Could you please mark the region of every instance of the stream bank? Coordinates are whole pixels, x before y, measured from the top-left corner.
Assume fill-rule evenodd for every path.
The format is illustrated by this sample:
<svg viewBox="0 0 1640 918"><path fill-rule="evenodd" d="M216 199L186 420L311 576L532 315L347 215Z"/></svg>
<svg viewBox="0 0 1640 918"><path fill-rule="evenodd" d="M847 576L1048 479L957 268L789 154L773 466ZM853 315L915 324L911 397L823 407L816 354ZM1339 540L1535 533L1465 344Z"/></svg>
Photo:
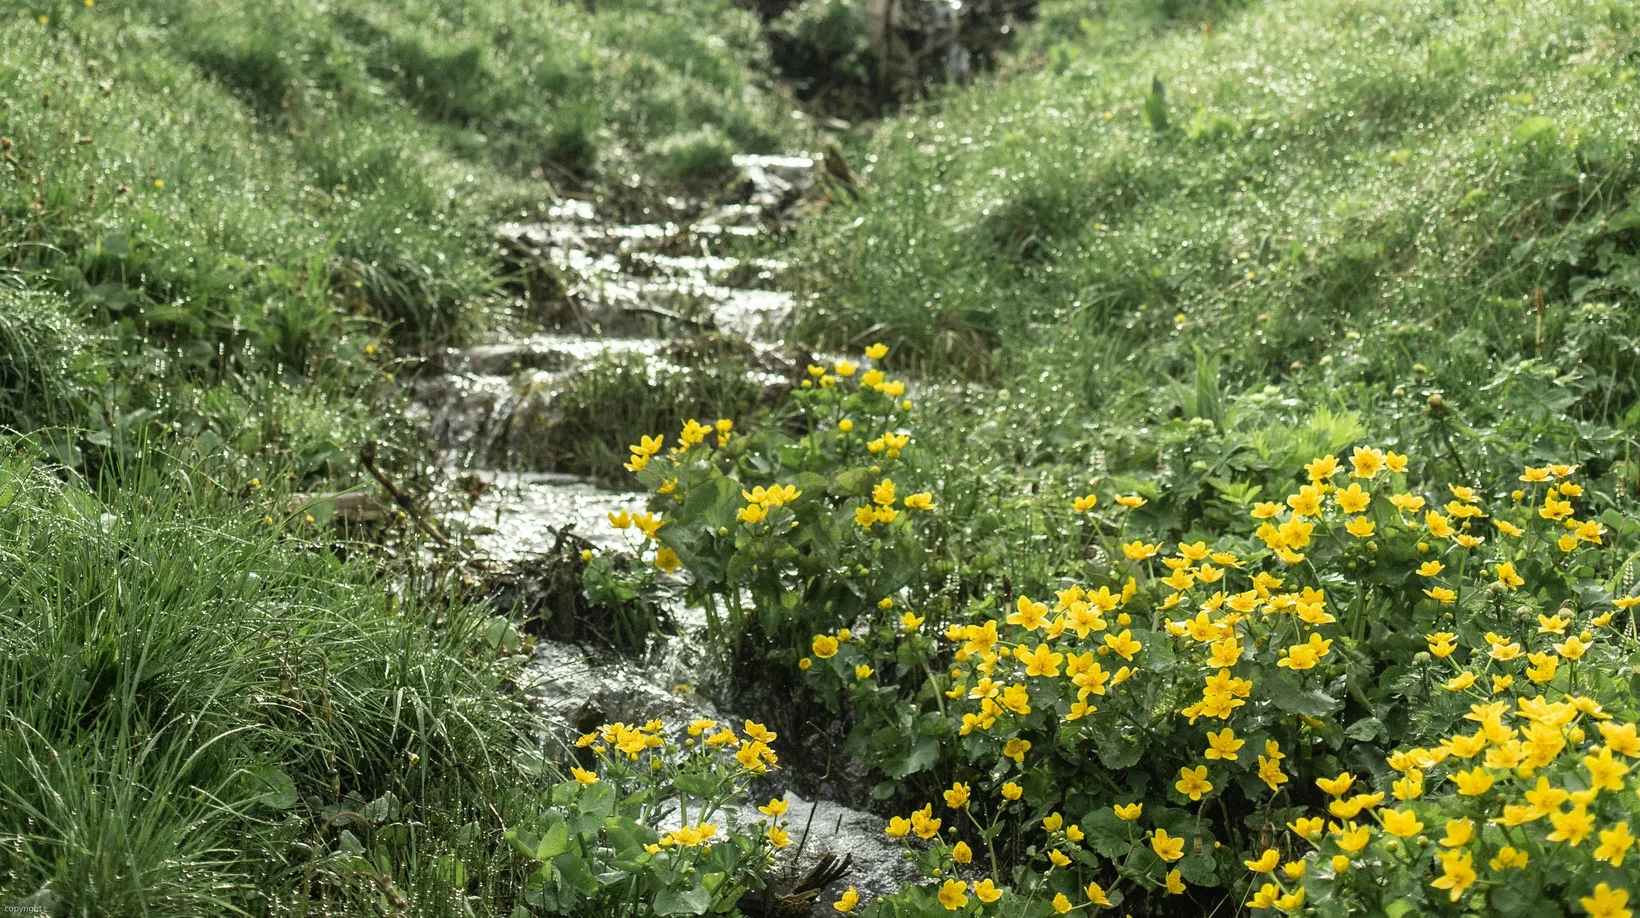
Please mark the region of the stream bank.
<svg viewBox="0 0 1640 918"><path fill-rule="evenodd" d="M744 178L732 200L706 207L680 202L652 223L606 221L591 202L570 199L552 206L542 223L502 225L497 240L534 296L526 309L540 320L533 332L440 353L416 383L411 416L435 443L446 484L437 498L480 567L489 571L495 605L522 610L537 634L522 683L546 727L548 746L607 722L661 720L680 726L700 717L738 725L742 696L705 640L705 616L681 601L685 582L663 575L653 604L666 627L635 652L620 652L574 616L587 606L579 591L582 550L617 554L635 547L607 521L610 514L643 512L647 496L589 473L610 470L610 459L586 440L611 436L608 426L636 425L617 450L647 430L647 405L695 395L748 406L771 403L795 385L812 357L783 338L793 299L778 287L779 262L756 254L780 224L809 205L817 164L805 156L742 156L735 161ZM853 855L850 872L820 892L820 908L851 884L867 898L892 892L912 874L901 850L883 834L884 822L842 791L861 782L842 779L843 758L789 734L782 739L787 767L762 783L758 794L788 797L795 827L791 872L800 873L824 854ZM749 805L729 819L754 824L762 815Z"/></svg>

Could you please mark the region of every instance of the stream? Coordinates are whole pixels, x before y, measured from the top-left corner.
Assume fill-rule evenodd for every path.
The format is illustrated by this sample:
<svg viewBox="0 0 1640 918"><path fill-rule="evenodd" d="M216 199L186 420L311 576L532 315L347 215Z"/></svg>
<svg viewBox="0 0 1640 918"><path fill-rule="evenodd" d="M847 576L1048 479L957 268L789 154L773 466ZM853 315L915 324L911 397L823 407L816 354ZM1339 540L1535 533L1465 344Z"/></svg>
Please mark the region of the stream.
<svg viewBox="0 0 1640 918"><path fill-rule="evenodd" d="M650 374L700 372L680 356L680 343L706 330L731 339L754 354L749 380L775 394L790 386L801 369L780 340L793 303L790 294L774 287L780 263L741 255L785 213L800 207L815 175L815 162L807 156L736 156L744 180L734 201L701 210L678 202L676 219L642 225L604 221L588 201L567 200L551 207L543 223L502 225L497 237L509 256L544 268L555 280L558 305L541 332L445 352L417 384L412 415L434 438L450 484L444 502L456 508L446 516L488 562L501 570L544 557L569 533L604 552L631 549L626 533L610 527L606 515L623 510L641 512L648 496L559 470L565 447L548 442L566 388L590 367L613 356L640 360ZM608 721L643 722L657 717L678 728L702 716L737 726L744 719L714 700L731 697L720 668L704 643L704 617L675 598L666 605L674 627L640 654L621 654L591 643L540 637L527 669L526 692L557 736L562 739ZM885 819L833 799L825 781L805 800L778 771L753 792L788 798L793 840L784 872L798 875L823 854L853 855L852 870L820 893L812 913L831 914L830 903L850 884L866 899L892 892L913 875L899 846L884 834ZM793 737L774 746L797 762L803 756ZM728 820L755 824L757 799ZM663 583L681 597L682 581Z"/></svg>

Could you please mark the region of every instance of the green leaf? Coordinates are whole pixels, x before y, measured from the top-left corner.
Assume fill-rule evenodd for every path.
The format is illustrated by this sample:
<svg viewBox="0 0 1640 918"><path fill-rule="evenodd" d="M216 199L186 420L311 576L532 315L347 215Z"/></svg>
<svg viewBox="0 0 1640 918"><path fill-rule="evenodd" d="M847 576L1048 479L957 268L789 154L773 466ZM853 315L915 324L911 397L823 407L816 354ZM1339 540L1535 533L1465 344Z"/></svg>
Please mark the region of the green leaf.
<svg viewBox="0 0 1640 918"><path fill-rule="evenodd" d="M1404 918L1418 909L1417 903L1404 899L1395 899L1385 905L1385 912L1386 918Z"/></svg>
<svg viewBox="0 0 1640 918"><path fill-rule="evenodd" d="M257 802L272 809L279 810L287 810L297 805L299 798L293 781L284 771L272 766L264 766L251 770L250 775Z"/></svg>
<svg viewBox="0 0 1640 918"><path fill-rule="evenodd" d="M1146 746L1142 741L1128 738L1114 731L1107 731L1098 736L1097 745L1100 762L1107 768L1114 770L1124 769L1133 766L1143 757Z"/></svg>
<svg viewBox="0 0 1640 918"><path fill-rule="evenodd" d="M929 769L939 760L940 744L934 737L923 736L919 738L909 753L905 756L887 763L883 766L884 770L891 778L900 779L912 774Z"/></svg>
<svg viewBox="0 0 1640 918"><path fill-rule="evenodd" d="M1352 739L1363 742L1368 742L1381 735L1385 729L1383 724L1375 717L1369 716L1360 719L1351 724L1345 731L1345 735Z"/></svg>
<svg viewBox="0 0 1640 918"><path fill-rule="evenodd" d="M1281 710L1289 713L1312 717L1322 717L1338 709L1340 703L1330 695L1319 690L1306 690L1296 685L1284 676L1278 675L1263 681L1269 692L1271 701Z"/></svg>
<svg viewBox="0 0 1640 918"><path fill-rule="evenodd" d="M533 855L536 860L543 861L551 860L569 849L570 834L568 825L562 821L555 821L548 829L546 833L541 839Z"/></svg>
<svg viewBox="0 0 1640 918"><path fill-rule="evenodd" d="M590 896L596 893L600 887L596 877L579 854L572 852L564 852L551 860L556 871L566 884L585 895Z"/></svg>
<svg viewBox="0 0 1640 918"><path fill-rule="evenodd" d="M1130 849L1135 832L1130 824L1118 818L1110 807L1106 806L1090 812L1083 817L1081 824L1087 835L1089 846L1106 858L1114 859L1125 855Z"/></svg>
<svg viewBox="0 0 1640 918"><path fill-rule="evenodd" d="M695 886L687 890L681 891L674 888L665 889L655 898L654 913L658 916L687 915L701 915L711 906L712 894L703 886Z"/></svg>
<svg viewBox="0 0 1640 918"><path fill-rule="evenodd" d="M1512 139L1520 144L1533 139L1554 127L1554 121L1546 116L1539 115L1526 118L1512 131Z"/></svg>

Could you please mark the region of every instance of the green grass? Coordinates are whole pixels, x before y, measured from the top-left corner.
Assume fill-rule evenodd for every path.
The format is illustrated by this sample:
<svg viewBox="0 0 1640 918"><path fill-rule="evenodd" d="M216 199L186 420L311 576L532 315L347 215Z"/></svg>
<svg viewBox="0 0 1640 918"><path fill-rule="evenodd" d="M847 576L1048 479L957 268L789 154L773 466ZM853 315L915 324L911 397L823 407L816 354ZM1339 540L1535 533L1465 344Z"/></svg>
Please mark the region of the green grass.
<svg viewBox="0 0 1640 918"><path fill-rule="evenodd" d="M860 202L841 197L787 247L801 306L797 333L813 345L852 350L879 339L891 346L890 369L921 376L921 427L937 432L910 454L951 522L934 544L966 596L1048 587L1079 563L1078 549L1055 534L1071 523L1062 497L1102 482L1147 494L1146 522L1187 539L1211 536L1245 517L1245 503L1292 481L1306 460L1363 436L1409 454L1420 473L1509 488L1523 462L1577 461L1597 480L1601 507L1632 508L1640 491L1634 432L1640 428L1640 274L1640 121L1629 99L1640 79L1639 19L1628 4L1581 0L1542 3L1409 2L1106 3L1050 2L997 77L884 121L848 151L868 182ZM1165 114L1151 100L1153 76L1162 81Z"/></svg>
<svg viewBox="0 0 1640 918"><path fill-rule="evenodd" d="M479 609L422 600L372 566L280 541L279 529L212 506L227 503L202 465L185 474L132 469L117 493L101 497L84 487L61 483L27 457L0 464L0 722L0 902L56 901L59 914L221 914L240 908L259 910L266 891L300 887L310 862L338 845L337 829L323 825L352 794L363 804L391 794L408 804L397 822L402 843L385 842L387 819L370 836L402 884L416 843L435 850L445 843L419 821L445 813L440 795L463 789L471 796L515 780L520 738Z"/></svg>
<svg viewBox="0 0 1640 918"><path fill-rule="evenodd" d="M42 906L59 915L377 914L402 896L414 914L508 913L520 886L510 854L497 853L501 815L524 785L522 723L493 640L502 627L442 574L289 512L301 494L359 484L358 447L373 438L400 479L415 485L427 448L402 420L402 380L419 354L477 338L511 321L499 291L507 278L490 239L496 220L535 210L555 189L598 192L636 170L661 177L635 197L717 189L733 153L784 148L777 95L766 88L756 19L727 1L578 3L281 0L251 5L208 0L0 2L0 444L0 903Z"/></svg>
<svg viewBox="0 0 1640 918"><path fill-rule="evenodd" d="M1226 377L1240 385L1272 381L1333 390L1358 383L1388 389L1420 362L1446 387L1477 387L1508 361L1539 357L1601 381L1572 407L1581 418L1620 420L1635 400L1634 313L1616 305L1634 296L1640 163L1633 142L1640 125L1628 104L1636 82L1635 14L1629 4L1584 0L1540 4L1452 2L1374 3L1272 0L1225 13L1209 31L1195 25L1154 31L1166 11L1142 3L1113 21L1092 3L1052 4L1013 74L886 123L869 142L871 190L858 206L843 202L798 245L800 285L815 297L803 330L822 344L851 345L882 337L922 367L996 379L1051 372L1064 398L1098 412L1154 408L1157 379L1188 374L1198 344L1223 355ZM1145 114L1154 76L1164 86L1164 126ZM1541 342L1534 294L1544 301Z"/></svg>
<svg viewBox="0 0 1640 918"><path fill-rule="evenodd" d="M116 436L132 423L170 424L175 412L222 406L207 424L230 431L259 409L228 411L246 392L285 397L306 388L329 394L331 443L287 443L311 468L381 432L382 397L396 358L474 339L510 321L499 290L506 277L489 237L497 219L532 211L558 187L600 190L606 180L641 170L662 177L645 195L720 186L733 152L773 150L785 143L774 94L764 91L756 19L725 1L684 5L634 0L587 9L574 3L320 2L295 0L250 5L194 0L105 3L0 4L0 268L21 287L60 296L61 313L104 337L92 363L105 368L103 394L45 416L0 418L11 427L67 422Z"/></svg>

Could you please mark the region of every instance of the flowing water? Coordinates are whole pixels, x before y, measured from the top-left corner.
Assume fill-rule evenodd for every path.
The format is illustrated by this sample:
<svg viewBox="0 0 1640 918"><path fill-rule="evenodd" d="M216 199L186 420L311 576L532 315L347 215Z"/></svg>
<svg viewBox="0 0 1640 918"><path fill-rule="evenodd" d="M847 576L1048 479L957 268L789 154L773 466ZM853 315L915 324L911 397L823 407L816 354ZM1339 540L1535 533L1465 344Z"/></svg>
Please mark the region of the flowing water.
<svg viewBox="0 0 1640 918"><path fill-rule="evenodd" d="M746 179L740 200L670 223L626 224L604 221L588 202L568 201L552 208L545 223L504 225L499 231L502 246L513 258L548 271L558 307L541 333L446 352L418 387L415 413L428 427L463 499L448 517L467 533L476 551L499 569L548 554L567 532L605 551L631 548L625 533L608 526L608 513L643 509L647 495L560 472L553 465L567 450L549 443L559 400L580 372L611 356L640 360L651 375L696 371L679 359L680 341L710 331L729 338L753 355L751 382L775 391L788 386L796 371L779 340L792 306L790 294L772 287L779 263L737 256L784 210L799 202L815 173L808 157L736 157ZM538 640L529 669L529 695L561 738L606 721L643 722L655 717L679 725L701 716L739 725L740 719L708 698L725 681L702 640L704 620L675 599L668 608L675 630L638 655L620 655L605 648L548 639ZM899 850L883 835L883 819L830 800L799 798L777 778L765 791L788 794L801 871L823 853L853 854L854 867L848 876L822 894L817 914L849 883L867 897L894 890L909 874ZM730 818L754 823L762 816L750 808Z"/></svg>

